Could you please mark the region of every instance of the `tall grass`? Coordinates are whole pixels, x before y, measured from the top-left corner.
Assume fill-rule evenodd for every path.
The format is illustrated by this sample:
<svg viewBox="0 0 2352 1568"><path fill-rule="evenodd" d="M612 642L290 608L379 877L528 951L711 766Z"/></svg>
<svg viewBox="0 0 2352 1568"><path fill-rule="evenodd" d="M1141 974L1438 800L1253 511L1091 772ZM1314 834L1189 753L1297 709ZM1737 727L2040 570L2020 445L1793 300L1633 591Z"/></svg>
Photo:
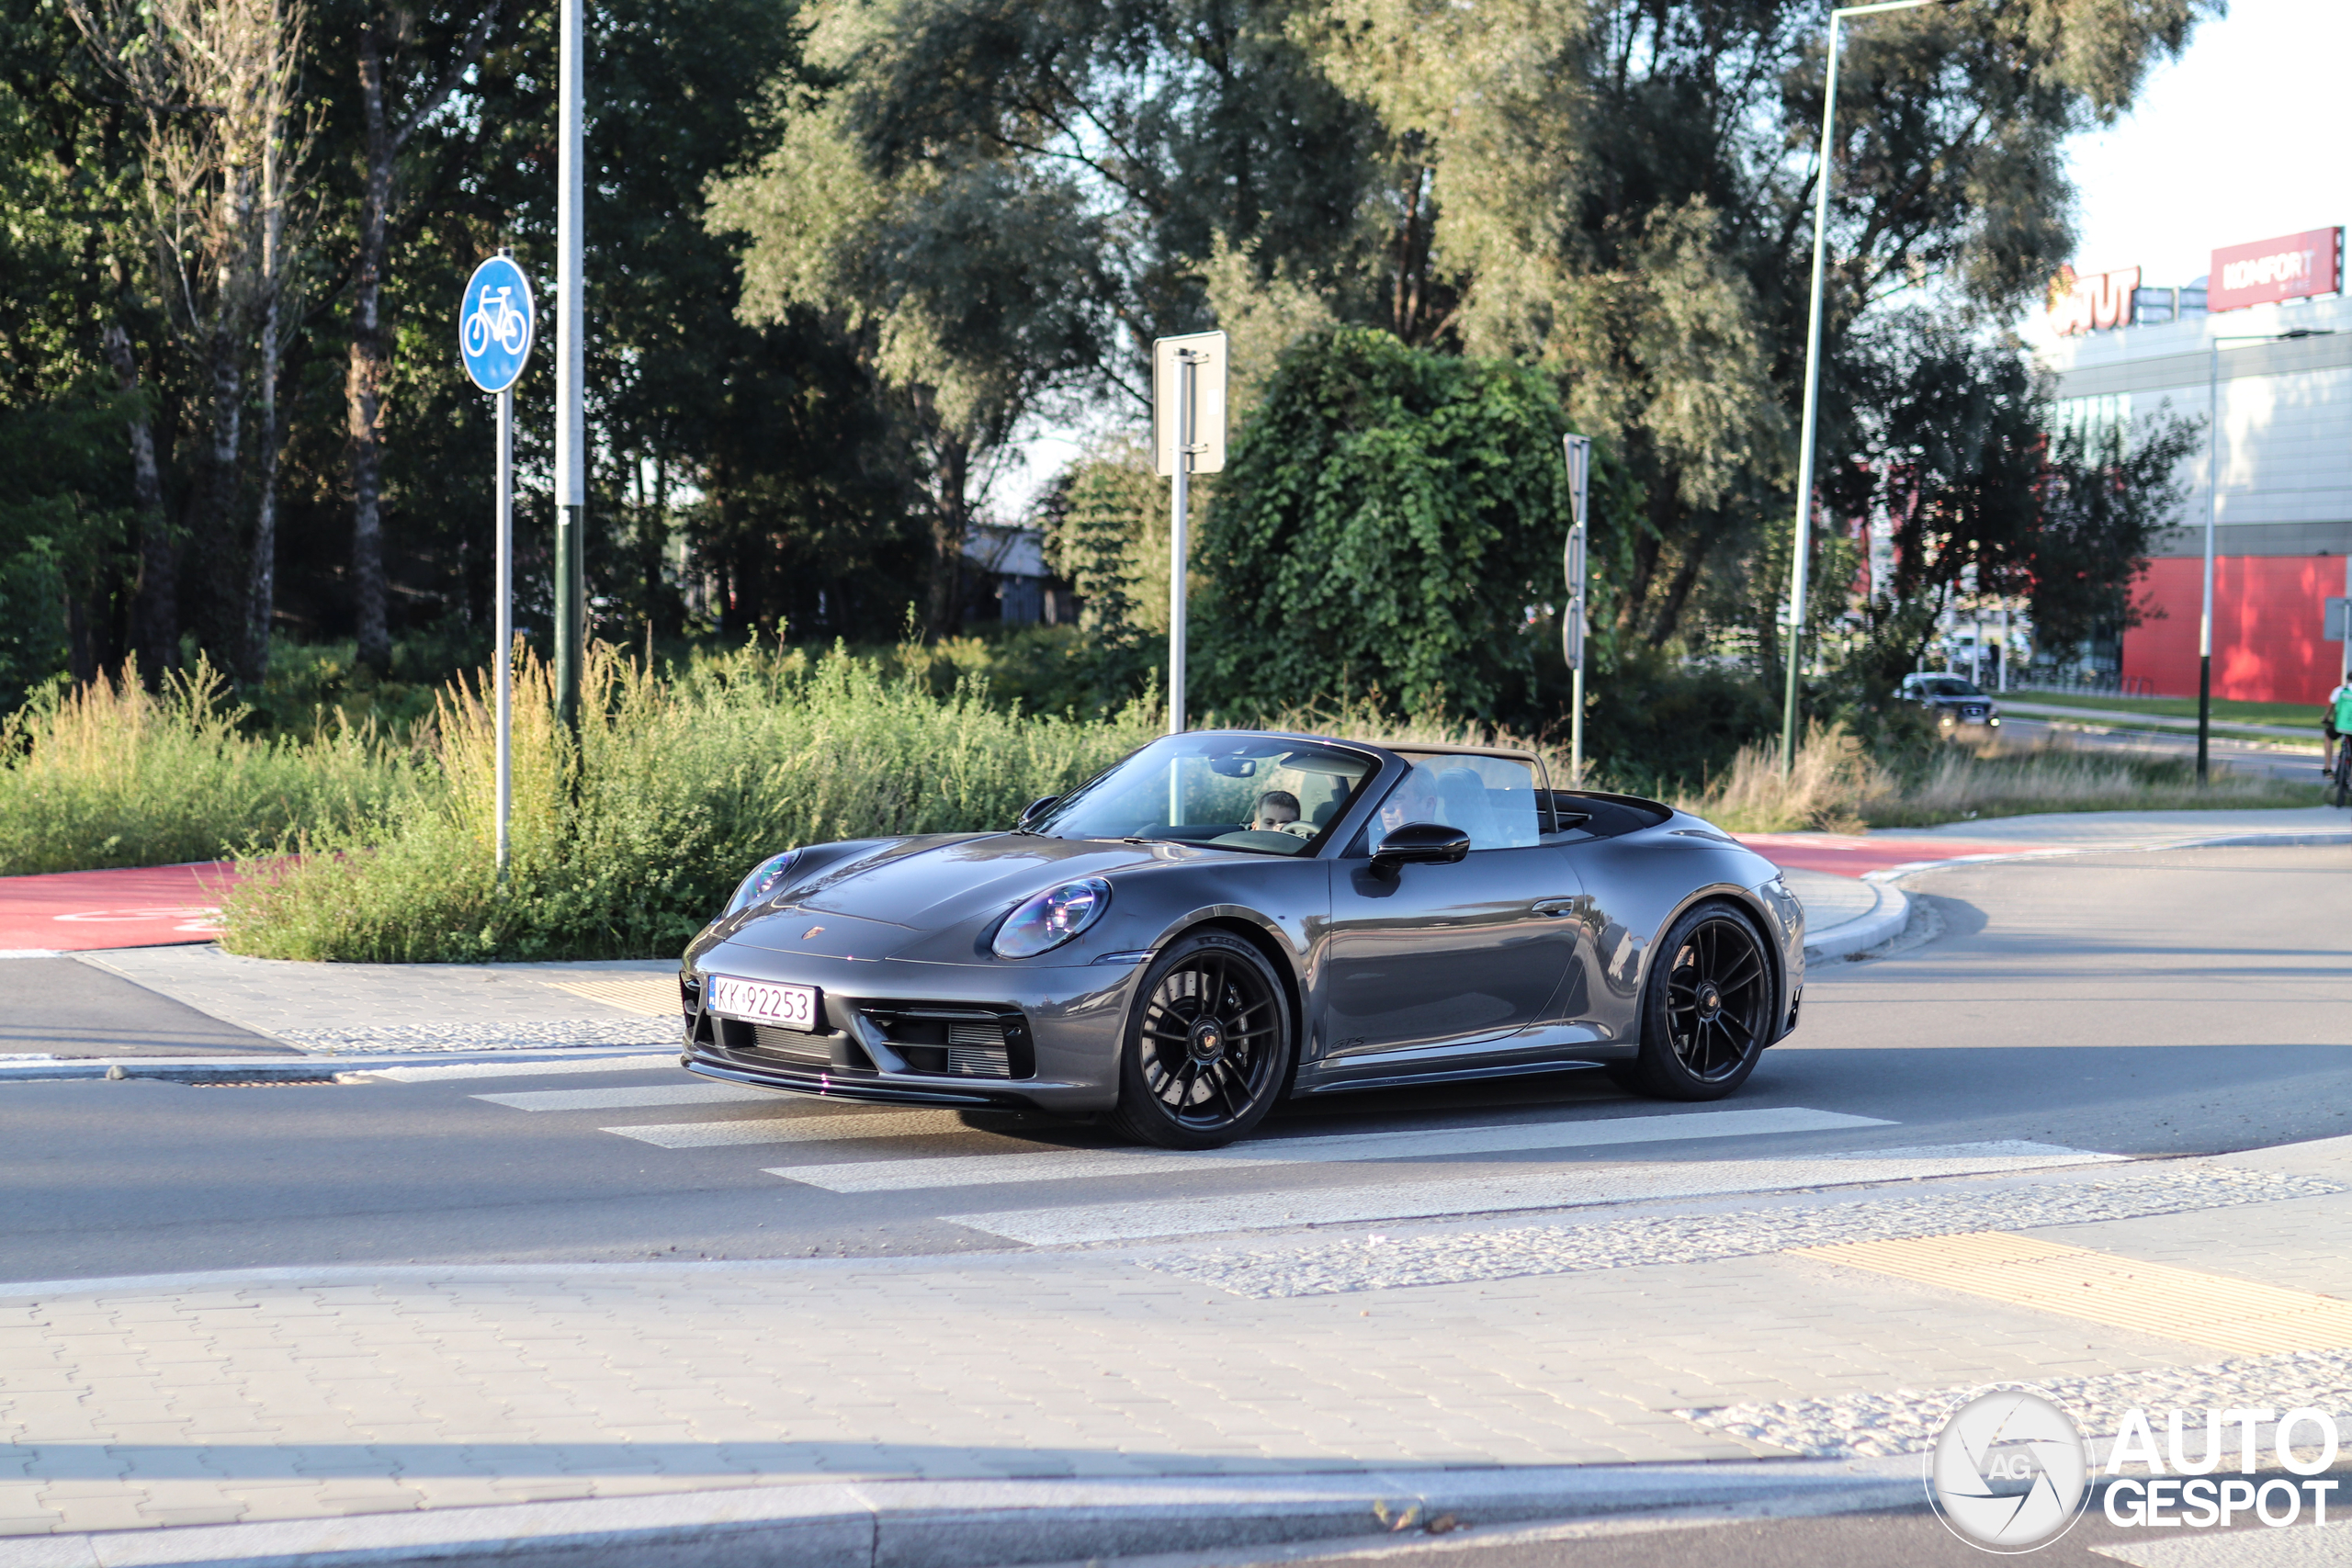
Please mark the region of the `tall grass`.
<svg viewBox="0 0 2352 1568"><path fill-rule="evenodd" d="M145 691L133 666L118 681L46 691L0 723L0 875L211 860L289 832L333 832L367 819L417 782L408 758L368 728L321 716L308 739L255 739L240 732L247 709L229 702L227 682L201 660L192 673L167 673L158 693Z"/></svg>
<svg viewBox="0 0 2352 1568"><path fill-rule="evenodd" d="M493 719L477 680L444 691L427 740L445 787L395 798L376 817L340 832L307 834L293 863L254 863L226 905L224 943L233 951L280 958L413 961L673 955L760 856L797 843L883 835L1004 828L1035 796L1062 792L1149 738L1157 725L1140 704L1105 721L1079 721L996 709L974 682L935 697L919 679L846 654L741 653L702 660L666 679L609 647L593 653L584 672L583 720L576 742L556 721L548 671L527 657L517 669L509 877L502 888L493 872Z"/></svg>
<svg viewBox="0 0 2352 1568"><path fill-rule="evenodd" d="M2188 761L2093 751L2053 741L2017 747L1997 741L1979 747L1947 745L1909 767L1892 767L1871 757L1856 739L1838 727L1810 728L1788 777L1781 775L1777 746L1759 744L1741 749L1731 768L1703 790L1684 795L1676 804L1734 831L1860 830L2042 812L2298 807L2322 804L2321 785L2221 771L2200 787Z"/></svg>
<svg viewBox="0 0 2352 1568"><path fill-rule="evenodd" d="M255 739L207 666L149 694L134 677L46 696L0 727L0 874L240 856L244 881L227 899L225 943L238 953L309 960L434 961L673 955L760 856L798 843L915 832L1000 829L1035 795L1061 793L1159 732L1158 707L1147 700L1092 719L1032 715L997 705L981 679L963 679L943 693L934 663L914 649L883 656L742 650L658 674L607 647L591 655L578 736L556 723L549 671L527 655L518 662L511 869L502 885L492 863L492 719L481 676L452 682L398 747L369 727L321 721L307 739ZM2312 804L2318 788L2226 774L2199 790L2185 764L2068 750L1946 747L1902 766L1879 761L1842 730L1815 728L1786 781L1770 747L1744 750L1729 771L1679 802L1739 831L1905 826L2025 811ZM1430 716L1401 722L1360 704L1277 715L1269 727L1374 739L1510 742L1512 738ZM1555 783L1567 777L1559 747L1544 748Z"/></svg>

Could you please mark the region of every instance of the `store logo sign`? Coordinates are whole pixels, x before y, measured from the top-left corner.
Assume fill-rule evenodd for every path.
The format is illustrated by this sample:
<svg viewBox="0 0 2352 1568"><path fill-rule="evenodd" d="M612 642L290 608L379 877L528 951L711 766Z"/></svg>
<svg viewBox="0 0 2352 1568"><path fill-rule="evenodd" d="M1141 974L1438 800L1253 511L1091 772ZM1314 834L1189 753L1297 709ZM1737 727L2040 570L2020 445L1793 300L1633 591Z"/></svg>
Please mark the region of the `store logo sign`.
<svg viewBox="0 0 2352 1568"><path fill-rule="evenodd" d="M2071 335L2129 325L2132 318L2134 298L2143 272L2136 266L2091 275L2078 275L2071 265L2062 266L2047 290L2047 309L2052 328L2061 335Z"/></svg>
<svg viewBox="0 0 2352 1568"><path fill-rule="evenodd" d="M2331 228L2220 249L2212 252L2208 297L2209 310L2216 311L2338 291L2342 281L2342 228Z"/></svg>

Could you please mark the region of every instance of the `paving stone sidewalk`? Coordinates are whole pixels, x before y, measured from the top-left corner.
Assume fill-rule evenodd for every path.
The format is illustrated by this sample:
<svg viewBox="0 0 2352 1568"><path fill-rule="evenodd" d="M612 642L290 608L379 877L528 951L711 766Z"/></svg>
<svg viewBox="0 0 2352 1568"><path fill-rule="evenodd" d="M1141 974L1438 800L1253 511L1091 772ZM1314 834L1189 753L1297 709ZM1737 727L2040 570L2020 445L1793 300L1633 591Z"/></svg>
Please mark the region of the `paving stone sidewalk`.
<svg viewBox="0 0 2352 1568"><path fill-rule="evenodd" d="M1924 1426L1961 1391L2000 1379L2105 1389L2147 1385L2192 1406L2208 1382L2236 1396L2266 1376L2352 1384L2352 1358L2341 1368L2221 1367L2210 1348L1779 1252L1286 1297L1250 1297L1154 1268L1132 1248L858 1261L349 1269L0 1289L0 1534L124 1529L876 1478L1189 1476L1725 1460L1838 1450L1838 1422ZM2352 1296L2352 1262L2338 1242L2352 1208L2351 1139L2170 1167L2275 1173L2310 1195L2038 1231L2127 1258L2184 1258L2201 1269L2303 1292ZM1900 1197L1982 1195L1997 1188L1954 1182L1905 1185ZM2093 1182L2131 1168L2108 1167L2043 1179Z"/></svg>

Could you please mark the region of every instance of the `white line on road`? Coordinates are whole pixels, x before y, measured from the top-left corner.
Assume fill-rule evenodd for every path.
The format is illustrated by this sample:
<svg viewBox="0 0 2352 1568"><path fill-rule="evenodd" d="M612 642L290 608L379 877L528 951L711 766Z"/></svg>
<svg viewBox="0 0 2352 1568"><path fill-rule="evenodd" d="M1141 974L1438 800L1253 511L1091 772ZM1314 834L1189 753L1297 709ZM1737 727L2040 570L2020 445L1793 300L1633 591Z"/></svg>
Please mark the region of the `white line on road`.
<svg viewBox="0 0 2352 1568"><path fill-rule="evenodd" d="M474 1095L473 1099L527 1111L548 1111L761 1101L776 1104L778 1092L737 1085L697 1082L613 1088L548 1090Z"/></svg>
<svg viewBox="0 0 2352 1568"><path fill-rule="evenodd" d="M591 1055L577 1059L537 1059L514 1062L480 1061L412 1066L381 1066L350 1069L350 1077L405 1083L420 1083L474 1078L529 1076L563 1076L600 1072L675 1070L679 1060L676 1052L659 1055Z"/></svg>
<svg viewBox="0 0 2352 1568"><path fill-rule="evenodd" d="M1364 1222L1415 1219L1897 1181L2118 1161L2123 1156L2029 1143L1996 1143L1871 1151L1814 1158L1669 1162L1573 1168L1553 1172L1178 1199L1157 1199L1127 1203L942 1215L950 1222L1030 1245L1076 1245Z"/></svg>
<svg viewBox="0 0 2352 1568"><path fill-rule="evenodd" d="M734 1146L763 1144L843 1141L928 1135L945 1136L981 1131L966 1124L956 1111L928 1111L894 1113L808 1113L775 1118L610 1127L599 1130L664 1148L688 1148Z"/></svg>
<svg viewBox="0 0 2352 1568"><path fill-rule="evenodd" d="M1893 1124L1877 1119L1798 1108L1769 1108L1577 1121L1565 1121L1256 1141L1204 1152L1086 1149L773 1168L766 1173L839 1192L867 1192L1183 1172L1310 1162L1375 1160L1602 1146L1677 1140L1833 1130Z"/></svg>

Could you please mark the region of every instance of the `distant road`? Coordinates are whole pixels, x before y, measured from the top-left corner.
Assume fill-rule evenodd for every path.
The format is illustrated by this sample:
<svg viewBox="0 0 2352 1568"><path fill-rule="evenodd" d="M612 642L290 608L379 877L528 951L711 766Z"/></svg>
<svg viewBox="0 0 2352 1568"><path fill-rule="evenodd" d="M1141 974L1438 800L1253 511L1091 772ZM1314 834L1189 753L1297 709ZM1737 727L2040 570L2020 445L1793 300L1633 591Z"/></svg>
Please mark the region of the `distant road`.
<svg viewBox="0 0 2352 1568"><path fill-rule="evenodd" d="M2198 722L2194 717L2116 709L2098 709L2051 703L2035 703L2028 697L2003 695L1997 698L2004 715L2016 714L2048 719L2070 720L2119 728L2195 731ZM2212 721L2216 728L2293 743L2316 744L2319 739L2316 717L2298 724L2256 723L2216 714Z"/></svg>
<svg viewBox="0 0 2352 1568"><path fill-rule="evenodd" d="M2016 716L2006 708L2003 730L2029 742L2045 738L2061 740L2086 750L2135 752L2145 756L2194 758L2197 741L2193 731L2181 734L2087 728ZM2290 751L2217 736L2210 743L2212 762L2239 773L2320 783L2320 755L2315 751Z"/></svg>

